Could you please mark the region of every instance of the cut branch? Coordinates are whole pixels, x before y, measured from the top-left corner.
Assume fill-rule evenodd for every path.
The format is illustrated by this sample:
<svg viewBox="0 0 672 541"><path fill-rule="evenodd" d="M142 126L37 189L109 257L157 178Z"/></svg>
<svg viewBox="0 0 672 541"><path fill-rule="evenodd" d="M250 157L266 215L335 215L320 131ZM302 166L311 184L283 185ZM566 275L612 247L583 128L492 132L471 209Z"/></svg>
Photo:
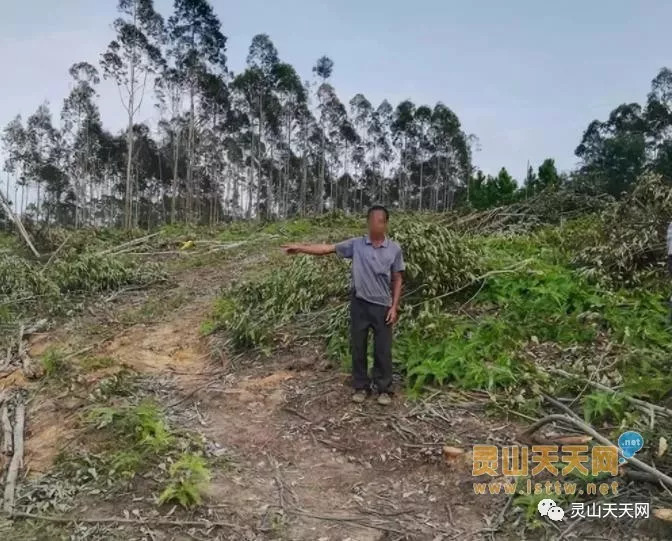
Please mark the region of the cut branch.
<svg viewBox="0 0 672 541"><path fill-rule="evenodd" d="M605 437L600 434L592 427L576 417L562 414L553 414L545 417L534 423L520 435L522 438L529 437L537 430L545 425L555 421L562 422L572 425L590 435L596 440L604 445L617 447ZM624 459L627 463L632 465L639 469L652 475L667 486L672 488L672 478L653 467L634 457Z"/></svg>
<svg viewBox="0 0 672 541"><path fill-rule="evenodd" d="M22 400L16 406L14 433L14 453L8 470L4 494L4 511L10 514L14 511L16 481L18 476L19 471L23 465L24 445L25 405Z"/></svg>
<svg viewBox="0 0 672 541"><path fill-rule="evenodd" d="M18 231L36 258L40 259L40 255L33 244L19 217L13 212L9 204L9 200L0 189L0 204L8 217L10 217L15 224Z"/></svg>
<svg viewBox="0 0 672 541"><path fill-rule="evenodd" d="M648 412L652 410L656 412L672 418L672 410L658 405L635 398L623 393L622 395L624 399ZM553 368L546 369L551 373L562 376L569 379L584 379L583 377L576 374L572 374L561 369ZM592 381L588 381L589 384L600 390L614 394L618 392L618 391L598 382Z"/></svg>

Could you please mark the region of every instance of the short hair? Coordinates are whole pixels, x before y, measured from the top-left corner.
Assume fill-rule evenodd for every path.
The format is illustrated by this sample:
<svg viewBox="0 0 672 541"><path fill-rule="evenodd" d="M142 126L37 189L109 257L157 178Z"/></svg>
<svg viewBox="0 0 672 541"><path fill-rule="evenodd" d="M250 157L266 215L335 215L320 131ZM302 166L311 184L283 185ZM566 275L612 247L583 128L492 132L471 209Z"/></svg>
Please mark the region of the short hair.
<svg viewBox="0 0 672 541"><path fill-rule="evenodd" d="M389 213L387 209L382 205L373 205L368 209L367 214L367 220L369 219L373 212L377 211L381 211L384 213L386 222L389 221Z"/></svg>

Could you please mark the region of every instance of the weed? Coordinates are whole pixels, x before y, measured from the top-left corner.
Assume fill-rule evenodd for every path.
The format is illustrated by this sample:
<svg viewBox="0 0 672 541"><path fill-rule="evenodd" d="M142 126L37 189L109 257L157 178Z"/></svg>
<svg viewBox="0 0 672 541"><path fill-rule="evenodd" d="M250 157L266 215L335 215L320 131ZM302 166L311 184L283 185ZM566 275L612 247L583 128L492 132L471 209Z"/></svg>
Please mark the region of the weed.
<svg viewBox="0 0 672 541"><path fill-rule="evenodd" d="M200 456L188 453L183 455L170 467L169 472L170 479L168 484L159 497L159 504L171 502L176 502L186 508L192 507L198 505L202 502L202 494L210 480L211 476L205 460Z"/></svg>
<svg viewBox="0 0 672 541"><path fill-rule="evenodd" d="M66 355L61 351L57 349L49 348L40 359L46 377L50 379L62 379L70 373L71 369L70 365L66 362Z"/></svg>
<svg viewBox="0 0 672 541"><path fill-rule="evenodd" d="M109 357L92 356L82 359L80 363L82 368L86 371L93 371L111 367L115 365L116 362L113 358Z"/></svg>
<svg viewBox="0 0 672 541"><path fill-rule="evenodd" d="M588 422L611 420L616 422L620 421L624 414L625 410L626 402L623 396L617 393L612 393L600 391L596 391L584 396L583 401L584 418Z"/></svg>
<svg viewBox="0 0 672 541"><path fill-rule="evenodd" d="M113 436L119 441L123 441L155 453L161 452L169 447L173 438L171 434L161 411L155 403L149 401L145 401L136 406L129 405L118 407L95 407L88 414L89 423L99 429L106 429L111 431Z"/></svg>

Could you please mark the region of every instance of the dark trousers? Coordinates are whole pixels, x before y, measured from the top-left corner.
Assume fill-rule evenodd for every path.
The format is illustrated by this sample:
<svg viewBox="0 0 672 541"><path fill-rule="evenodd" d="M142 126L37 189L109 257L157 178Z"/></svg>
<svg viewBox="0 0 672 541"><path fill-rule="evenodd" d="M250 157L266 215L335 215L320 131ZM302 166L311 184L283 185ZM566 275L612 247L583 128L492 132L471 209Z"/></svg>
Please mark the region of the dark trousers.
<svg viewBox="0 0 672 541"><path fill-rule="evenodd" d="M393 370L391 353L392 337L392 327L384 323L388 307L367 302L352 296L350 309L351 325L352 376L354 388L358 390L369 390L372 382L378 392L391 392ZM371 378L369 378L367 367L367 348L369 329L373 329L374 339L374 361Z"/></svg>

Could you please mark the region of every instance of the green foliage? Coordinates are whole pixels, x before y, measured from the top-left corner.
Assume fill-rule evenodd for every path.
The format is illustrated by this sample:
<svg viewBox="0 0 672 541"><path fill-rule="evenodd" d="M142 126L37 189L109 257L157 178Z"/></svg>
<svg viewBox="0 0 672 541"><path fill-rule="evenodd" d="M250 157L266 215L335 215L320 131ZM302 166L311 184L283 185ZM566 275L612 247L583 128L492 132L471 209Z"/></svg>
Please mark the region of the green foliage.
<svg viewBox="0 0 672 541"><path fill-rule="evenodd" d="M52 379L61 379L70 373L70 368L65 359L65 354L59 350L49 348L40 359L46 377Z"/></svg>
<svg viewBox="0 0 672 541"><path fill-rule="evenodd" d="M97 429L106 429L116 438L120 441L124 441L141 449L156 453L163 451L171 445L173 437L158 406L154 402L145 401L136 406L128 405L117 407L95 407L88 413L88 422Z"/></svg>
<svg viewBox="0 0 672 541"><path fill-rule="evenodd" d="M403 248L406 267L404 275L407 290L415 292L417 296L434 297L453 291L472 281L479 271L479 257L470 240L449 230L446 226L427 220L420 220L411 215L393 223L391 235Z"/></svg>
<svg viewBox="0 0 672 541"><path fill-rule="evenodd" d="M484 209L513 202L516 189L516 181L509 174L503 167L496 177L486 176L479 170L476 176L470 181L469 192L469 201L474 208L479 209Z"/></svg>
<svg viewBox="0 0 672 541"><path fill-rule="evenodd" d="M175 463L171 465L169 472L170 479L168 484L159 496L159 504L175 502L186 508L188 508L198 505L202 502L202 494L210 480L211 475L206 462L202 457L189 453L181 456Z"/></svg>
<svg viewBox="0 0 672 541"><path fill-rule="evenodd" d="M51 314L57 313L72 294L91 294L132 284L145 284L155 280L164 278L164 274L156 264L150 263L141 265L117 255L101 255L91 252L76 253L72 252L46 265L13 255L0 254L0 320L10 321L17 316L27 313L31 307Z"/></svg>
<svg viewBox="0 0 672 541"><path fill-rule="evenodd" d="M523 368L522 364L514 362L512 355L517 345L515 337L510 334L508 324L500 318L486 318L476 323L466 318L453 317L430 311L419 315L417 320L403 325L395 346L395 354L403 360L408 373L410 386L419 391L427 383L445 384L452 381L461 387L472 389L490 389L513 384Z"/></svg>
<svg viewBox="0 0 672 541"><path fill-rule="evenodd" d="M618 422L622 418L625 411L626 403L625 398L617 393L613 393L596 391L584 396L583 401L584 418L588 422L611 420Z"/></svg>
<svg viewBox="0 0 672 541"><path fill-rule="evenodd" d="M267 347L271 344L276 330L290 322L297 314L310 312L323 306L332 299L345 299L349 273L347 263L336 258L312 258L299 256L290 260L287 265L256 281L235 286L215 303L213 318L215 325L230 331L235 347Z"/></svg>

